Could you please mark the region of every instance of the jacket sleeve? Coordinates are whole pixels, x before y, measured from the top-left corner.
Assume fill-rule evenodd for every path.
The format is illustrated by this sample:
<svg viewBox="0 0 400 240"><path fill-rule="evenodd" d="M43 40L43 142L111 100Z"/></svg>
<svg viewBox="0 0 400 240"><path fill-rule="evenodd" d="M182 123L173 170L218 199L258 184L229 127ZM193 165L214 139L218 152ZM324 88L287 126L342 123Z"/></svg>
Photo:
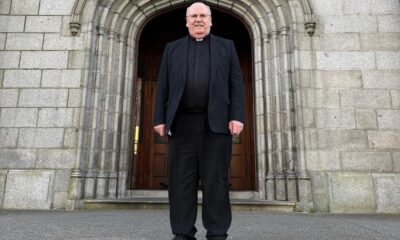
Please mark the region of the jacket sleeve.
<svg viewBox="0 0 400 240"><path fill-rule="evenodd" d="M239 61L233 41L230 41L230 80L230 120L235 120L244 123L245 118L244 113L244 88L243 79L242 75Z"/></svg>
<svg viewBox="0 0 400 240"><path fill-rule="evenodd" d="M166 123L166 106L168 98L168 44L165 48L161 61L158 77L157 82L156 96L155 101L155 105L153 119L153 126Z"/></svg>

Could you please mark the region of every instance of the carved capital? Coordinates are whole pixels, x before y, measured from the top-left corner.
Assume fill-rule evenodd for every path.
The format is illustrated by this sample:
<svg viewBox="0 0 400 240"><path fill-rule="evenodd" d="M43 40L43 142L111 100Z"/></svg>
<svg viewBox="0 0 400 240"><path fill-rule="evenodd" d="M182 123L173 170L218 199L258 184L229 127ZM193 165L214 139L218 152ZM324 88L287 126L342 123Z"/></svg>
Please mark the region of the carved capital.
<svg viewBox="0 0 400 240"><path fill-rule="evenodd" d="M73 36L76 36L79 32L81 25L79 22L71 22L69 23L70 29L70 31Z"/></svg>
<svg viewBox="0 0 400 240"><path fill-rule="evenodd" d="M307 33L309 36L313 36L313 35L315 32L316 27L316 23L314 22L308 22L306 23L305 24L305 29Z"/></svg>

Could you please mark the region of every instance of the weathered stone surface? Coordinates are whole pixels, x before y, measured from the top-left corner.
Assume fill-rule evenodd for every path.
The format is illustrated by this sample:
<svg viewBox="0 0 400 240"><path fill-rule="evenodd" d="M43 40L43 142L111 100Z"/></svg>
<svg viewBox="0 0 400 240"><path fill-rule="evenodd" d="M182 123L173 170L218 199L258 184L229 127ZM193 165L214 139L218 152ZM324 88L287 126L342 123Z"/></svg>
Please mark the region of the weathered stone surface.
<svg viewBox="0 0 400 240"><path fill-rule="evenodd" d="M314 108L339 108L339 91L337 90L328 90L312 89L308 89L304 91L303 98L303 103L305 103L307 107Z"/></svg>
<svg viewBox="0 0 400 240"><path fill-rule="evenodd" d="M400 32L400 18L397 12L397 15L387 15L377 16L378 22L378 28L380 32Z"/></svg>
<svg viewBox="0 0 400 240"><path fill-rule="evenodd" d="M388 131L379 130L381 131L368 131L368 135L369 145L371 148L380 149L400 149L400 131L386 130Z"/></svg>
<svg viewBox="0 0 400 240"><path fill-rule="evenodd" d="M361 71L357 70L351 71L335 71L329 70L331 71L300 71L300 75L302 87L317 88L330 89L328 88L343 89L361 88L362 84L361 79Z"/></svg>
<svg viewBox="0 0 400 240"><path fill-rule="evenodd" d="M43 34L29 33L9 33L7 36L6 50L40 50L42 49L43 39Z"/></svg>
<svg viewBox="0 0 400 240"><path fill-rule="evenodd" d="M49 209L53 198L53 194L54 180L55 171L43 170L10 170L7 176L7 180L4 201L4 208L29 209Z"/></svg>
<svg viewBox="0 0 400 240"><path fill-rule="evenodd" d="M400 11L400 5L398 1L394 0L354 0L350 1L343 1L343 9L345 14L356 14L365 15L386 14L398 14Z"/></svg>
<svg viewBox="0 0 400 240"><path fill-rule="evenodd" d="M83 50L84 48L84 38L82 37L64 36L60 36L58 32L57 34L46 34L44 40L44 44L43 49L46 50Z"/></svg>
<svg viewBox="0 0 400 240"><path fill-rule="evenodd" d="M53 202L51 208L58 209L65 209L66 202L68 198L68 192L55 192Z"/></svg>
<svg viewBox="0 0 400 240"><path fill-rule="evenodd" d="M61 88L78 88L80 87L81 75L81 70L44 70L43 72L42 83L42 87Z"/></svg>
<svg viewBox="0 0 400 240"><path fill-rule="evenodd" d="M0 148L12 148L16 147L18 133L18 129L16 128L0 128Z"/></svg>
<svg viewBox="0 0 400 240"><path fill-rule="evenodd" d="M377 25L377 21L375 16L355 15L347 15L339 17L335 16L330 16L324 17L324 29L326 33L337 33L366 32L376 32L378 28Z"/></svg>
<svg viewBox="0 0 400 240"><path fill-rule="evenodd" d="M61 148L63 144L64 129L58 128L27 128L25 129L20 129L18 141L18 147L25 148Z"/></svg>
<svg viewBox="0 0 400 240"><path fill-rule="evenodd" d="M27 52L22 52L21 58L21 62L20 64L21 68L31 68L52 69L63 69L67 67L68 57L68 52L64 51L25 51Z"/></svg>
<svg viewBox="0 0 400 240"><path fill-rule="evenodd" d="M390 51L386 51L388 52L377 52L376 54L377 68L380 70L400 70L400 52Z"/></svg>
<svg viewBox="0 0 400 240"><path fill-rule="evenodd" d="M321 110L317 110L316 113L316 127L319 128L356 128L355 113L353 110L331 110L323 109Z"/></svg>
<svg viewBox="0 0 400 240"><path fill-rule="evenodd" d="M0 107L15 107L17 106L18 98L18 94L19 90L17 89L0 89Z"/></svg>
<svg viewBox="0 0 400 240"><path fill-rule="evenodd" d="M67 128L65 129L64 144L64 148L77 148L77 130L74 128Z"/></svg>
<svg viewBox="0 0 400 240"><path fill-rule="evenodd" d="M21 169L28 168L35 168L37 151L36 149L0 149L0 169L8 169L23 168Z"/></svg>
<svg viewBox="0 0 400 240"><path fill-rule="evenodd" d="M65 150L53 149L41 149L38 151L37 168L56 169L72 169L74 165L76 156L76 150L74 149Z"/></svg>
<svg viewBox="0 0 400 240"><path fill-rule="evenodd" d="M3 202L2 200L4 196L5 185L7 173L7 170L0 170L0 201L1 199L0 204L0 208L4 207L3 206L2 202ZM1 3L0 6L1 8Z"/></svg>
<svg viewBox="0 0 400 240"><path fill-rule="evenodd" d="M40 86L41 76L41 71L39 70L6 70L4 75L3 86L3 87L10 88L28 88L32 87L33 88L38 87Z"/></svg>
<svg viewBox="0 0 400 240"><path fill-rule="evenodd" d="M373 180L371 174L363 173L348 173L345 172L341 173L328 173L329 188L330 202L330 211L333 213L368 213L375 212L376 206L374 197Z"/></svg>
<svg viewBox="0 0 400 240"><path fill-rule="evenodd" d="M357 128L360 129L372 129L377 128L377 120L376 115L374 110L356 110L356 114Z"/></svg>
<svg viewBox="0 0 400 240"><path fill-rule="evenodd" d="M393 171L399 173L400 171L400 152L394 152L393 155Z"/></svg>
<svg viewBox="0 0 400 240"><path fill-rule="evenodd" d="M318 131L318 147L325 149L360 149L367 148L368 144L367 135L365 131L359 130L346 130L324 129Z"/></svg>
<svg viewBox="0 0 400 240"><path fill-rule="evenodd" d="M341 157L342 164L343 170L348 171L352 170L359 171L382 172L390 172L392 169L392 161L390 152L342 152Z"/></svg>
<svg viewBox="0 0 400 240"><path fill-rule="evenodd" d="M20 54L20 52L16 51L0 51L0 68L7 69L18 68L19 64ZM0 21L1 23L1 18Z"/></svg>
<svg viewBox="0 0 400 240"><path fill-rule="evenodd" d="M377 213L396 213L400 212L400 178L399 174L373 174L374 181L376 186L377 204Z"/></svg>
<svg viewBox="0 0 400 240"><path fill-rule="evenodd" d="M310 0L311 6L313 6L313 11L314 11L316 15L329 16L341 16L344 14L343 11L343 7L341 1L326 1L314 0Z"/></svg>
<svg viewBox="0 0 400 240"><path fill-rule="evenodd" d="M42 15L70 15L72 10L72 8L75 2L75 0L65 0L61 1L47 0L41 0L40 10L39 14Z"/></svg>
<svg viewBox="0 0 400 240"><path fill-rule="evenodd" d="M303 119L303 126L307 128L315 128L315 120L314 113L313 109L303 108L303 115L302 113Z"/></svg>
<svg viewBox="0 0 400 240"><path fill-rule="evenodd" d="M68 191L70 175L71 175L71 170L63 169L57 169L56 172L55 186L54 191L57 192L66 192Z"/></svg>
<svg viewBox="0 0 400 240"><path fill-rule="evenodd" d="M325 34L314 40L315 42L315 46L313 49L318 51L353 51L360 50L361 46L360 45L360 38L358 33L336 33L334 34Z"/></svg>
<svg viewBox="0 0 400 240"><path fill-rule="evenodd" d="M329 212L329 198L328 183L326 175L326 172L312 171L308 174L310 174L311 183L312 195L314 209L317 211L324 212Z"/></svg>
<svg viewBox="0 0 400 240"><path fill-rule="evenodd" d="M400 110L377 110L378 127L380 128L387 129L400 129Z"/></svg>
<svg viewBox="0 0 400 240"><path fill-rule="evenodd" d="M299 58L303 60L299 62L299 68L303 70L310 70L315 68L313 58L314 60L314 53L311 51L299 51L298 54L299 54Z"/></svg>
<svg viewBox="0 0 400 240"><path fill-rule="evenodd" d="M69 89L68 106L69 107L81 107L82 103L81 104L82 96L82 90L80 89Z"/></svg>
<svg viewBox="0 0 400 240"><path fill-rule="evenodd" d="M85 63L84 65L85 60L85 56L86 52L84 51L69 51L68 68L71 69L81 69L85 67Z"/></svg>
<svg viewBox="0 0 400 240"><path fill-rule="evenodd" d="M307 169L310 171L328 171L339 170L341 169L340 162L339 153L336 151L307 151L306 153L307 165Z"/></svg>
<svg viewBox="0 0 400 240"><path fill-rule="evenodd" d="M392 104L393 109L400 109L400 90L393 90L391 91L390 92L391 96Z"/></svg>
<svg viewBox="0 0 400 240"><path fill-rule="evenodd" d="M21 89L19 99L19 106L22 107L66 107L67 103L68 91L67 89Z"/></svg>
<svg viewBox="0 0 400 240"><path fill-rule="evenodd" d="M362 49L368 51L374 50L383 51L391 51L391 50L395 51L399 49L400 49L400 33L384 33L380 32L378 33L367 33L361 34L361 41Z"/></svg>
<svg viewBox="0 0 400 240"><path fill-rule="evenodd" d="M374 109L387 109L391 108L390 95L389 91L381 90L340 90L340 94L341 106L346 109L353 108L359 108L363 109L367 108Z"/></svg>
<svg viewBox="0 0 400 240"><path fill-rule="evenodd" d="M6 34L4 33L0 33L0 50L4 50L5 48L6 38Z"/></svg>
<svg viewBox="0 0 400 240"><path fill-rule="evenodd" d="M318 51L316 54L316 59L317 69L324 70L364 70L375 69L375 58L373 52L343 52L345 51L340 52L336 51L337 52L327 52Z"/></svg>
<svg viewBox="0 0 400 240"><path fill-rule="evenodd" d="M35 127L36 125L38 113L38 109L34 108L4 108L0 109L0 127Z"/></svg>
<svg viewBox="0 0 400 240"><path fill-rule="evenodd" d="M0 2L0 14L8 14L10 13L11 1L12 0L3 0L1 1Z"/></svg>
<svg viewBox="0 0 400 240"><path fill-rule="evenodd" d="M52 32L56 33L60 32L61 28L61 21L62 17L60 16L27 16L26 24L25 28L25 32L36 32L45 33Z"/></svg>
<svg viewBox="0 0 400 240"><path fill-rule="evenodd" d="M400 87L400 72L398 71L363 71L362 76L363 86L364 88L383 89L399 89Z"/></svg>
<svg viewBox="0 0 400 240"><path fill-rule="evenodd" d="M39 112L38 127L72 127L73 121L73 109L71 108L42 108Z"/></svg>
<svg viewBox="0 0 400 240"><path fill-rule="evenodd" d="M23 32L24 28L25 17L23 16L0 16L0 32Z"/></svg>
<svg viewBox="0 0 400 240"><path fill-rule="evenodd" d="M11 10L11 14L16 15L38 15L39 5L40 0L14 0L12 1Z"/></svg>

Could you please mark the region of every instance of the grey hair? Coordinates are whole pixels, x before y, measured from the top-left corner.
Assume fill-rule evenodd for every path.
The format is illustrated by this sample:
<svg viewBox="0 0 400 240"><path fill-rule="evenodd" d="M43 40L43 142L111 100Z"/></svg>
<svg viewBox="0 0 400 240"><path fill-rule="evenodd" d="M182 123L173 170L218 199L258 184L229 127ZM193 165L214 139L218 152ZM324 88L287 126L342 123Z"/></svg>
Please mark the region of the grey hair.
<svg viewBox="0 0 400 240"><path fill-rule="evenodd" d="M211 15L211 11L210 7L202 2L196 2L192 4L187 8L186 12L186 16L188 16L189 9L194 5L197 4L201 4L205 6L206 7L207 7L210 17Z"/></svg>

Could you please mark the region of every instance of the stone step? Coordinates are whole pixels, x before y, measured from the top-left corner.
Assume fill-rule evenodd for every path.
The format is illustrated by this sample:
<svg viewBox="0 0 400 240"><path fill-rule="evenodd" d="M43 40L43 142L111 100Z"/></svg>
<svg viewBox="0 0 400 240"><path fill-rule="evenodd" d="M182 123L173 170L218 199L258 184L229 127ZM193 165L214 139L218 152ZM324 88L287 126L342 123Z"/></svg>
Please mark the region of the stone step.
<svg viewBox="0 0 400 240"><path fill-rule="evenodd" d="M166 198L133 197L135 198L113 199L106 199L102 200L94 199L90 199L84 200L84 209L103 209L101 210L108 209L133 209L138 210L147 209L152 210L169 209L168 199ZM295 202L281 201L262 200L256 199L231 199L231 205L233 211L255 211L278 212L295 212ZM201 204L202 200L203 199L199 198L199 207Z"/></svg>

